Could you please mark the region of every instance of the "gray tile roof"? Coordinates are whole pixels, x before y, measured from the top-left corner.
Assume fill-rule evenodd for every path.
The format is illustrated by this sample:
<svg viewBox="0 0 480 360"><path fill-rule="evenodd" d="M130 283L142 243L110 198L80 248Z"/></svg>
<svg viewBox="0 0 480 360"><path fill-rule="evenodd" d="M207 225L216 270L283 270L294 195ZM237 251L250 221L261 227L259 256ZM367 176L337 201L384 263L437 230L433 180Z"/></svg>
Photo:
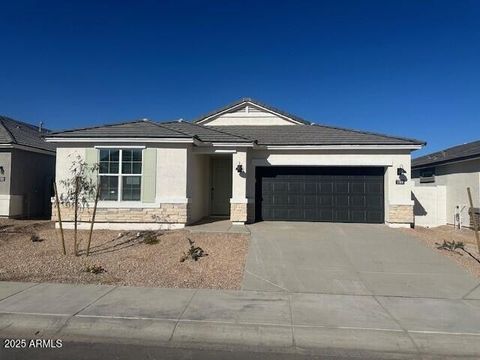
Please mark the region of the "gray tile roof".
<svg viewBox="0 0 480 360"><path fill-rule="evenodd" d="M240 135L257 141L259 145L423 145L424 141L399 137L394 137L381 134L327 126L313 124L315 125L294 125L286 126L282 125L268 126L211 126L216 130L228 132L236 135Z"/></svg>
<svg viewBox="0 0 480 360"><path fill-rule="evenodd" d="M440 151L423 156L412 160L412 168L419 167L438 165L447 163L453 161L464 160L473 158L480 157L480 140L456 146Z"/></svg>
<svg viewBox="0 0 480 360"><path fill-rule="evenodd" d="M300 117L271 106L251 98L243 98L230 104L210 112L192 121L195 123L199 122L218 113L222 112L243 104L249 103L258 105L264 108L277 113L294 120L301 123L308 125L312 123Z"/></svg>
<svg viewBox="0 0 480 360"><path fill-rule="evenodd" d="M12 119L4 116L0 116L0 144L19 145L49 151L55 151L55 145L44 141L43 137L49 133L48 129L44 129L40 132L38 127L33 125Z"/></svg>
<svg viewBox="0 0 480 360"><path fill-rule="evenodd" d="M236 143L255 142L261 145L424 145L422 141L367 132L320 125L300 125L250 126L208 126L182 121L158 123L148 120L139 120L130 122L119 123L50 133L48 137L75 138L115 138L119 137L126 138L130 137L159 138L195 138L204 142L229 142Z"/></svg>
<svg viewBox="0 0 480 360"><path fill-rule="evenodd" d="M159 123L144 119L127 122L116 123L84 128L53 132L48 137L75 138L111 138L125 137L162 138L191 138L192 135L176 130L170 128Z"/></svg>
<svg viewBox="0 0 480 360"><path fill-rule="evenodd" d="M182 121L178 121L176 122L160 123L164 126L176 131L180 131L188 134L193 137L194 136L200 140L204 142L252 142L252 140L240 134L232 134L228 133L228 129L223 130L221 129L214 129L213 127Z"/></svg>

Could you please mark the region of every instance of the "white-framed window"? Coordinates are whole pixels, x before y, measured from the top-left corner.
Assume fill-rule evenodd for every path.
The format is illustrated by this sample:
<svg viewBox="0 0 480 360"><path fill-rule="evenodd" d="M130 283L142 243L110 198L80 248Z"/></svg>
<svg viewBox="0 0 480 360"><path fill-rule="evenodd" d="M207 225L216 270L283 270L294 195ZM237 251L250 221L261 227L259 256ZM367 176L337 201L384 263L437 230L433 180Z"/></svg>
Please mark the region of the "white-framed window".
<svg viewBox="0 0 480 360"><path fill-rule="evenodd" d="M100 200L105 201L141 201L142 167L142 149L103 148L99 150L99 174Z"/></svg>

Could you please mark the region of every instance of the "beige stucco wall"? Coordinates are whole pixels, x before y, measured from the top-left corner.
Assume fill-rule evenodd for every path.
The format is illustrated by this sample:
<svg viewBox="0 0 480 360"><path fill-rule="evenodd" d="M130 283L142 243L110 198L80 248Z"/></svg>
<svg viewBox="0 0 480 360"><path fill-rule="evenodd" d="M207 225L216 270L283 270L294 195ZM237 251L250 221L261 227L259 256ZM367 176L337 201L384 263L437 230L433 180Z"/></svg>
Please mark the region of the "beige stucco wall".
<svg viewBox="0 0 480 360"><path fill-rule="evenodd" d="M55 178L58 191L59 194L65 193L66 190L61 181L71 177L70 167L71 169L72 162L76 160L77 156L79 156L83 159L85 159L86 148L82 147L58 147L57 150Z"/></svg>
<svg viewBox="0 0 480 360"><path fill-rule="evenodd" d="M0 151L0 166L2 166L4 170L4 174L0 176L5 177L4 181L0 181L0 216L9 216L10 210L10 203L11 199L10 194L10 187L11 165L11 151Z"/></svg>
<svg viewBox="0 0 480 360"><path fill-rule="evenodd" d="M219 125L223 126L228 125L273 125L296 125L294 123L271 113L259 110L255 111L250 110L249 112L246 112L244 108L241 110L221 115L211 120L201 123L204 125Z"/></svg>
<svg viewBox="0 0 480 360"><path fill-rule="evenodd" d="M156 203L166 203L187 202L187 174L188 150L187 146L177 145L179 146L165 146L163 145L157 148L157 176Z"/></svg>
<svg viewBox="0 0 480 360"><path fill-rule="evenodd" d="M190 205L187 193L187 165L188 145L180 145L152 144L148 143L147 148L156 148L157 153L156 160L155 201L146 203L139 201L132 202L100 201L98 205L100 215L98 222L104 222L147 223L152 222L172 224L176 223L183 224L187 222L188 214L187 209ZM87 149L93 149L96 144L85 144L84 147L65 146L57 148L56 180L60 195L66 191L61 184L61 180L71 176L69 170L73 160L78 154L85 160ZM110 146L114 149L132 145L139 146L139 144L102 144L102 146ZM120 210L123 217L118 216ZM51 214L55 218L57 214ZM155 214L155 220L151 217ZM94 204L92 200L90 207ZM132 216L128 217L129 212Z"/></svg>
<svg viewBox="0 0 480 360"><path fill-rule="evenodd" d="M187 188L188 197L191 205L190 207L189 222L195 222L209 215L210 205L210 174L211 170L210 165L210 158L208 155L194 154L190 150L188 158L188 165Z"/></svg>
<svg viewBox="0 0 480 360"><path fill-rule="evenodd" d="M447 221L446 206L446 186L415 186L412 193L412 198L414 201L414 207L415 225L433 227L445 225Z"/></svg>
<svg viewBox="0 0 480 360"><path fill-rule="evenodd" d="M437 166L436 169L435 183L425 184L421 184L419 178L414 179L417 187L434 186L438 185L446 187L446 199L445 204L446 210L446 224L454 224L455 211L457 206L462 209L462 226L469 226L469 217L468 212L469 204L466 187L471 187L472 196L475 208L480 206L480 159L479 159Z"/></svg>

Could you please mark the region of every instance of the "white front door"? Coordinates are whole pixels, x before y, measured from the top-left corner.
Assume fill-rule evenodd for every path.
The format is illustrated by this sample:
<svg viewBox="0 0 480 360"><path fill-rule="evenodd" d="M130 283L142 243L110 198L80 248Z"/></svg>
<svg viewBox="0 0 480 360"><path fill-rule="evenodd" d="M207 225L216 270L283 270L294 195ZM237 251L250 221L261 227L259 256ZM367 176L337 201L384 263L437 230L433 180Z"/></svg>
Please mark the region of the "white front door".
<svg viewBox="0 0 480 360"><path fill-rule="evenodd" d="M228 216L230 212L230 200L232 192L232 161L231 157L212 157L212 189L211 187L212 195L212 200L211 215L221 215Z"/></svg>

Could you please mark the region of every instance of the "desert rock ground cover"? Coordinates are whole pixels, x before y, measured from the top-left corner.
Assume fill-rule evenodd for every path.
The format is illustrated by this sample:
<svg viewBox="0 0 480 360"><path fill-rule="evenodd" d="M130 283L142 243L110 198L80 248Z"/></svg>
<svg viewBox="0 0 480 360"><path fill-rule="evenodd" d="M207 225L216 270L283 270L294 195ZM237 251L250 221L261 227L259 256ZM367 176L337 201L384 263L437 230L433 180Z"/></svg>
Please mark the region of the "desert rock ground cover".
<svg viewBox="0 0 480 360"><path fill-rule="evenodd" d="M163 231L154 232L153 236L159 241L147 244L143 233L132 231L126 232L103 230L95 230L92 240L90 256L86 257L83 250L78 257L73 254L73 230L65 230L67 255L62 255L59 229L55 230L52 221L28 221L0 219L0 281L19 281L108 284L136 286L202 288L239 289L242 281L249 238L242 234L214 233L191 233L187 230ZM180 263L181 256L189 249L188 237L192 240L208 254L197 261L189 260ZM89 231L79 229L80 249L85 250ZM106 270L97 274L86 271L95 267ZM40 241L32 241L32 235L37 235Z"/></svg>
<svg viewBox="0 0 480 360"><path fill-rule="evenodd" d="M414 229L403 229L407 232L414 235L427 246L433 250L447 257L456 262L463 267L473 275L480 278L480 263L464 252L459 250L455 251L455 252L438 249L438 244L442 244L445 241L463 242L466 250L473 254L476 258L480 259L480 255L478 251L473 230L465 228L461 229L456 229L452 226L442 226L433 228L417 227Z"/></svg>

